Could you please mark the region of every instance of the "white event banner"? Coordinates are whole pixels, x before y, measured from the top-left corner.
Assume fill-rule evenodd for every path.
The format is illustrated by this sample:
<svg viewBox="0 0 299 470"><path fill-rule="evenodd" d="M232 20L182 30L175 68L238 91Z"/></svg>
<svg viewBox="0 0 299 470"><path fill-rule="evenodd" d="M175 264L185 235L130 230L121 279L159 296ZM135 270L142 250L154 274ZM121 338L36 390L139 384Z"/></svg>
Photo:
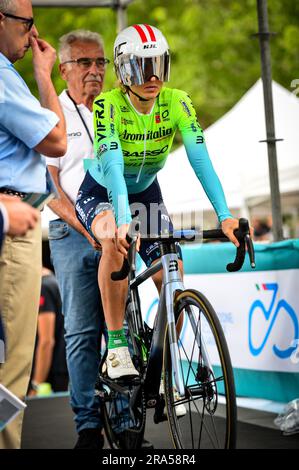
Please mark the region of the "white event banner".
<svg viewBox="0 0 299 470"><path fill-rule="evenodd" d="M299 269L291 269L290 270L262 271L229 274L224 273L216 274L193 274L185 275L184 282L186 287L196 289L205 295L213 306L223 327L232 360L233 367L237 368L268 371L291 372L299 372ZM157 310L158 296L153 281L149 280L141 286L139 291L144 318L151 327ZM209 351L211 361L218 356L211 343L207 337L207 342L210 346Z"/></svg>

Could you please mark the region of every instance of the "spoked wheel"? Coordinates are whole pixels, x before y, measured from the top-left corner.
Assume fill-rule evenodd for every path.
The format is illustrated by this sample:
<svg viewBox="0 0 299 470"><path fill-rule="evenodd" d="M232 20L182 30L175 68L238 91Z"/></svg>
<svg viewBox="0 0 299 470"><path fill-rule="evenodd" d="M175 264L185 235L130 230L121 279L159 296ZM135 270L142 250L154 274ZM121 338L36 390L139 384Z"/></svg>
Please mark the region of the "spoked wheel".
<svg viewBox="0 0 299 470"><path fill-rule="evenodd" d="M102 413L104 424L105 433L111 449L137 449L141 447L145 428L145 415L146 409L143 388L142 386L128 386L128 396L124 394L107 387L104 394L104 399L102 403ZM132 406L133 401L136 403Z"/></svg>
<svg viewBox="0 0 299 470"><path fill-rule="evenodd" d="M165 337L163 370L166 407L171 434L175 448L186 449L193 449L234 448L236 444L236 431L237 417L234 381L232 368L226 341L220 323L214 310L206 298L200 293L194 290L185 290L176 297L174 310L177 323L177 331L179 351L179 364L184 384L184 396L179 396L176 391L167 330ZM176 411L183 404L185 408L184 416Z"/></svg>

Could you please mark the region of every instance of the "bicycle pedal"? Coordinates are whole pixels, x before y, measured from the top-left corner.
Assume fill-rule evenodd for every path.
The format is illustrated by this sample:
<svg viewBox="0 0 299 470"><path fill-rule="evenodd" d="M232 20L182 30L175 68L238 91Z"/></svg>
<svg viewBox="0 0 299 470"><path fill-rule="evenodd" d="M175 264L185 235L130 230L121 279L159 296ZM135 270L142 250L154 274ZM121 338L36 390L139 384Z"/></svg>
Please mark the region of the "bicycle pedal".
<svg viewBox="0 0 299 470"><path fill-rule="evenodd" d="M123 386L134 386L139 385L141 384L141 380L140 377L133 376L128 375L128 376L121 377L117 379L108 379L110 380L114 383L116 383Z"/></svg>
<svg viewBox="0 0 299 470"><path fill-rule="evenodd" d="M99 397L102 399L104 399L106 394L107 393L103 390L95 389L94 392L94 396Z"/></svg>

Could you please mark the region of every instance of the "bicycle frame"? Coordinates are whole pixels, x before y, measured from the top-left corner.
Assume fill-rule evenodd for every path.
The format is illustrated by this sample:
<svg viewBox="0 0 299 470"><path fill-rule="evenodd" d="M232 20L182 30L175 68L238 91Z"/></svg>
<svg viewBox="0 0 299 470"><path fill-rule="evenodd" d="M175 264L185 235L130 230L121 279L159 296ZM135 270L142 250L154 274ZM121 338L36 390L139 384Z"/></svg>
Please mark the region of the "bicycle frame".
<svg viewBox="0 0 299 470"><path fill-rule="evenodd" d="M126 309L126 317L132 342L128 337L129 347L133 346L134 351L130 350L133 361L139 372L138 376L128 379L121 377L117 380L110 379L105 365L107 349L102 359L96 387L99 396L103 398L105 427L111 442L118 447L122 443L114 433L118 434L117 428L123 426L122 422L115 424L112 417L118 407L119 400L118 393L125 396L125 402L119 414L129 413L134 422L132 430L134 434L133 444L140 445L138 436L143 437L146 418L146 408L155 408L154 422L158 423L165 420L165 407L166 405L173 443L181 449L184 445L176 416L182 416L177 413L176 402L183 404L189 403L189 413L191 413L190 404L193 398L202 400L202 410L195 406L200 418L199 427L199 439L201 440L203 426L210 437L209 429L203 423L205 409L212 418L217 406L217 381L224 380L225 394L231 397L226 408L227 418L223 444L225 448L235 446L235 427L231 428L236 419L234 382L229 353L217 314L203 295L192 289L186 291L180 274L176 243L184 240L193 241L197 238L216 239L227 239L221 229L199 232L194 230L164 233L160 235L153 235L142 239L151 242L159 241L160 259L152 266L136 276L136 246L139 234L139 222L135 220L131 223L126 239L129 245L128 253L120 270L111 273L111 280L118 281L128 278L129 287ZM162 285L158 303L158 309L153 330L144 322L141 311L138 287L162 269ZM239 270L243 265L247 245L251 266L255 268L254 249L250 238L248 221L240 218L238 230L233 231L240 242L234 262L227 264L227 270L231 272ZM202 336L202 316L211 324L221 353L221 363L224 362L225 372L224 377L215 376ZM184 359L186 353L184 337L188 348L189 333L185 335L185 324L180 322L181 318L189 321L188 332L193 331L195 340L192 345L191 360L187 357L188 367L186 379ZM166 390L160 394L161 374L165 367L164 385ZM189 381L189 371L193 369L193 362L196 368L192 372L195 376L195 384ZM176 391L182 399L177 401ZM109 386L110 392L105 389L103 385ZM164 355L164 346L167 348ZM215 424L212 419L213 429ZM211 443L215 446L212 438Z"/></svg>
<svg viewBox="0 0 299 470"><path fill-rule="evenodd" d="M157 313L146 372L145 379L145 387L148 403L154 406L156 402L155 398L159 393L163 356L163 351L166 327L168 327L169 340L171 357L173 366L175 387L181 397L185 395L185 388L181 369L179 366L179 350L177 338L176 323L176 319L174 316L174 303L177 293L184 290L184 285L182 281L179 268L178 257L175 251L175 246L164 243L161 248L162 255L160 260L135 278L135 271L131 272L129 281L133 316L133 322L137 325L141 323L143 319L137 318L140 316L139 297L136 296L138 286L158 271L162 269L163 273L162 287L159 300ZM201 350L204 362L212 369L204 344L201 339ZM194 332L198 329L192 312L190 319ZM136 302L138 306L136 309Z"/></svg>
<svg viewBox="0 0 299 470"><path fill-rule="evenodd" d="M128 231L134 235L127 236L128 243L133 242L129 251L128 261L125 258L121 271L110 274L113 280L121 280L129 276L129 293L128 300L135 331L144 338L146 338L143 320L141 314L138 286L161 269L163 270L162 286L158 305L158 309L145 376L141 378L144 380L146 393L149 398L153 397L153 402L157 402L161 377L164 341L166 328L168 328L168 333L175 386L180 396L184 396L185 392L182 373L179 367L179 350L177 338L176 323L174 316L174 303L177 294L185 289L180 275L175 243L180 240L189 238L190 233L194 238L217 239L227 239L221 229L200 232L193 230L181 231L179 237L174 233L167 239L159 236L161 256L160 260L142 273L136 277L135 270L136 244L138 233L135 228L139 222L135 219ZM240 219L238 229L234 232L240 242L234 262L227 265L227 270L231 272L238 271L243 265L247 246L251 267L255 268L254 251L249 232L249 225L247 219ZM201 357L204 363L209 369L213 370L203 341L199 339L198 343ZM191 307L191 314L188 310L191 326L196 335L197 330L197 320ZM111 387L120 390L120 385L114 385L110 378L103 380L110 383ZM142 239L152 242L155 237Z"/></svg>

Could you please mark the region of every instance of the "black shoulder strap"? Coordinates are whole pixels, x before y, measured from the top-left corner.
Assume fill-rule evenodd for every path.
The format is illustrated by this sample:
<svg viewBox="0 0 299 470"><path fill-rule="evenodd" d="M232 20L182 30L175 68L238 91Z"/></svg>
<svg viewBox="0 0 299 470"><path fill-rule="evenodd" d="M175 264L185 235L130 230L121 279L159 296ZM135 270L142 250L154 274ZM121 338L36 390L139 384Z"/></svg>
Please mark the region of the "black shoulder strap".
<svg viewBox="0 0 299 470"><path fill-rule="evenodd" d="M77 104L70 95L68 91L67 90L67 94L70 99L73 103L78 114L85 128L90 140L93 146L93 139L91 135L87 125L79 109Z"/></svg>

